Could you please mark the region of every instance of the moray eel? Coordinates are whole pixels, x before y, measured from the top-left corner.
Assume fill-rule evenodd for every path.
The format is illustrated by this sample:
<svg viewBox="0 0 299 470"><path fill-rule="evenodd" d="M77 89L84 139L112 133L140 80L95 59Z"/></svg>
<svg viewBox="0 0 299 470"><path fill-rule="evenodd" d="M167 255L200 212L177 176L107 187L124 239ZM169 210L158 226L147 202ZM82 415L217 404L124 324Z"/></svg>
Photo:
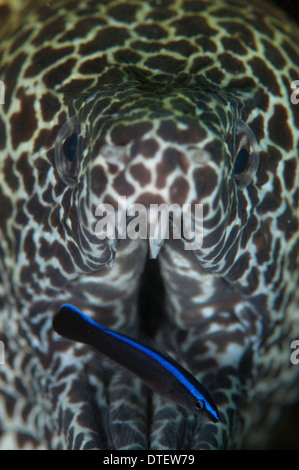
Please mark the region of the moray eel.
<svg viewBox="0 0 299 470"><path fill-rule="evenodd" d="M277 425L283 407L298 400L299 366L291 362L291 343L299 338L298 308L299 248L299 106L291 84L299 78L298 25L268 1L222 0L83 0L79 2L68 0L8 2L0 1L0 79L5 92L5 102L0 105L0 308L0 331L5 350L5 364L0 364L0 443L2 448L91 449L216 449L249 447L266 446L271 429ZM53 329L53 318L63 304L72 304L95 321L122 334L138 334L142 323L151 328L155 340L208 389L219 411L221 422L214 423L168 402L167 398L153 395L141 381L85 345L62 339ZM95 232L97 206L103 202L115 208L119 197L148 208L153 204L203 205L203 245L195 250L186 250L186 239L99 239ZM147 306L156 297L160 297L152 310ZM158 293L161 285L164 290L164 302ZM149 265L156 268L145 278Z"/></svg>

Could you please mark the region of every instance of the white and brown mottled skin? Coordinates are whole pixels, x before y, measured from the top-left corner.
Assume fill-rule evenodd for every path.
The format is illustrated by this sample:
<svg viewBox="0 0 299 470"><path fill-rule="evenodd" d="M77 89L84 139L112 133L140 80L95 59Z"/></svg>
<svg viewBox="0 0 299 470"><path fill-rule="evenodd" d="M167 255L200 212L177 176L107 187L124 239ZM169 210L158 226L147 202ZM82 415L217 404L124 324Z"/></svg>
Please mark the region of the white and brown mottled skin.
<svg viewBox="0 0 299 470"><path fill-rule="evenodd" d="M284 407L298 398L299 367L290 363L290 341L299 338L298 306L299 248L299 107L290 103L291 82L299 78L298 26L268 1L222 0L92 0L67 0L10 2L0 1L0 78L5 84L5 104L0 105L0 332L6 348L6 364L0 366L0 441L2 448L99 449L195 449L240 447L250 432L266 439ZM70 302L100 323L124 332L137 331L142 313L138 299L141 276L148 258L148 240L119 241L113 267L106 266L115 255L111 246L95 237L95 206L101 202L115 203L118 195L127 196L129 203L204 203L204 246L196 252L185 251L183 241L165 241L157 257L165 292L164 320L157 330L157 340L208 387L218 406L222 421L216 425L153 396L139 380L84 346L65 341L53 332L52 319L62 303ZM245 121L254 132L261 152L258 172L244 188L233 174L233 141L237 118ZM65 184L54 163L55 137L65 122L74 115L81 143L75 158L71 184Z"/></svg>

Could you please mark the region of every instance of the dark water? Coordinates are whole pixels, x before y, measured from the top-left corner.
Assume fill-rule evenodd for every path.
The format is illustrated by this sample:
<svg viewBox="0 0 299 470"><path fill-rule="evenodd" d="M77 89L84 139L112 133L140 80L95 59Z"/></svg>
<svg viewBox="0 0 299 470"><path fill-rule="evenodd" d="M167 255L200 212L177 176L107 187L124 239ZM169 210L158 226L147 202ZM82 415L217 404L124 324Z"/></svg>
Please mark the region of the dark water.
<svg viewBox="0 0 299 470"><path fill-rule="evenodd" d="M271 0L272 2L285 11L295 20L299 23L299 1L297 0Z"/></svg>

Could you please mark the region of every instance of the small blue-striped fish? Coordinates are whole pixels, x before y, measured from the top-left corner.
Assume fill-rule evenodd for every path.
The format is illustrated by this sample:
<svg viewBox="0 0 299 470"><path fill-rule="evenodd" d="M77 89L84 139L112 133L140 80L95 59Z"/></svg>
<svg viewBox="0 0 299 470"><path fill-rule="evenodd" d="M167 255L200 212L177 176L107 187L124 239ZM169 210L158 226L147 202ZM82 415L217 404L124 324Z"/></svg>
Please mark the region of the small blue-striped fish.
<svg viewBox="0 0 299 470"><path fill-rule="evenodd" d="M220 421L217 408L209 392L198 382L196 378L169 356L161 353L151 346L145 346L139 341L134 340L129 337L106 328L95 322L73 306L66 304L61 307L53 322L54 330L65 338L87 344L93 347L138 376L142 381L159 394L172 400L181 406L193 412L203 412L214 422Z"/></svg>

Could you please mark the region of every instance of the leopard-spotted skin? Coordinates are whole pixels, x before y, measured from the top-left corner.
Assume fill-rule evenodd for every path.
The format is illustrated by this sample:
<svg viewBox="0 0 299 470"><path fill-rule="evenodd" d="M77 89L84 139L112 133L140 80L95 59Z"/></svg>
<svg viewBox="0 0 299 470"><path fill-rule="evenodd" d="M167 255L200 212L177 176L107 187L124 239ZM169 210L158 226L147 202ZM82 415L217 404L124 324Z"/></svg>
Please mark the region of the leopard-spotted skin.
<svg viewBox="0 0 299 470"><path fill-rule="evenodd" d="M223 0L94 0L2 3L0 1L0 79L5 83L5 104L0 105L0 220L1 242L0 329L5 346L6 364L0 366L1 394L0 428L2 448L192 449L240 447L248 432L265 439L284 405L296 400L299 375L299 367L290 362L290 342L299 337L298 309L299 245L299 106L290 103L291 82L299 78L298 27L267 1ZM213 424L153 396L139 380L84 346L61 339L52 331L52 319L62 303L70 302L101 323L124 332L137 330L145 305L137 301L141 276L149 254L147 240L121 240L116 247L95 237L95 206L101 202L116 203L117 195L126 196L129 203L204 203L204 244L199 251L186 251L182 240L166 240L157 257L165 290L164 320L158 327L157 340L210 389L220 411L221 423ZM234 155L233 142L238 118L249 125L258 141L260 160L257 172L246 182L246 171L237 181L233 169ZM72 175L57 170L54 160L56 135L69 118L80 137Z"/></svg>

